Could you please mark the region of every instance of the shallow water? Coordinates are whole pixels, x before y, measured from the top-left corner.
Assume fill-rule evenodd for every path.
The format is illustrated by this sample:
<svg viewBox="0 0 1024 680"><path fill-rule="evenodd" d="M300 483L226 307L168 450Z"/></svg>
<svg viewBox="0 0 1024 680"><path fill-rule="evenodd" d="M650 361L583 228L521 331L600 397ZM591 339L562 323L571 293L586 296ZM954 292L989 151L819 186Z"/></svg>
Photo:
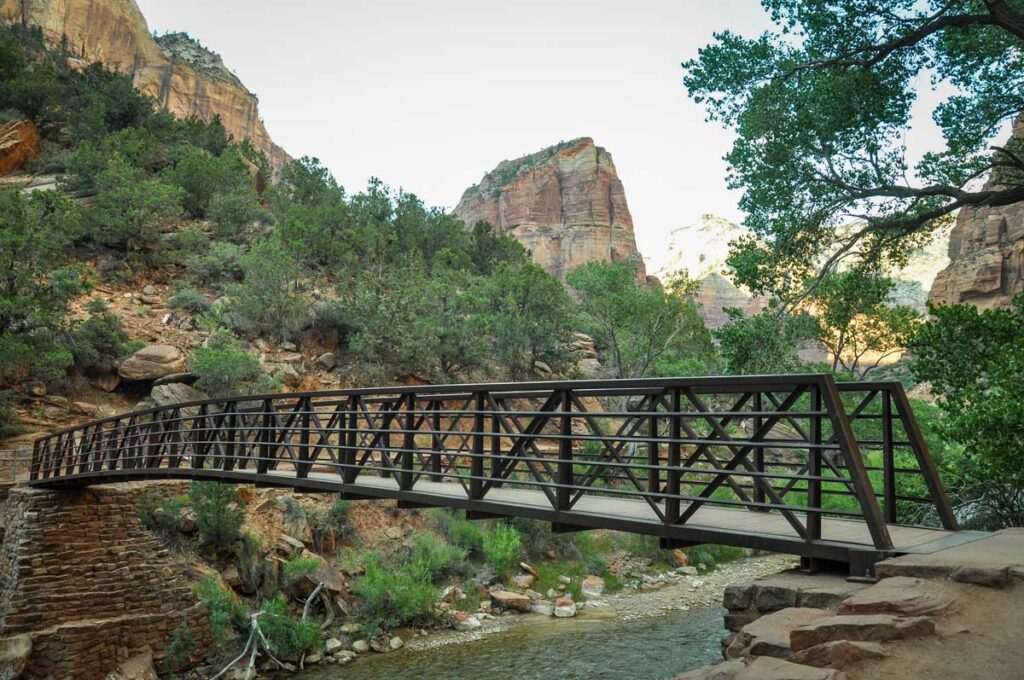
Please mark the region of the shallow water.
<svg viewBox="0 0 1024 680"><path fill-rule="evenodd" d="M299 675L303 680L446 680L472 678L504 680L607 679L662 680L695 667L721 660L720 640L723 636L723 609L709 608L695 611L679 611L663 616L626 622L584 618L527 623L472 641L420 650L405 649L395 653L366 655L345 666L322 666Z"/></svg>

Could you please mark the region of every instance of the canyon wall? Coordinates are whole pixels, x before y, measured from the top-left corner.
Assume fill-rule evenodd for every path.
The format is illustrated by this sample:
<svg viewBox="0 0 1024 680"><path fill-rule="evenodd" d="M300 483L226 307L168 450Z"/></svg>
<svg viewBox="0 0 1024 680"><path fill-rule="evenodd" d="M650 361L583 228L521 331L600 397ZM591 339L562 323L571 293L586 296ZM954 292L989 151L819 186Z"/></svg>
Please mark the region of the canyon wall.
<svg viewBox="0 0 1024 680"><path fill-rule="evenodd" d="M534 260L550 273L562 279L575 267L594 260L627 261L633 266L639 279L646 281L645 266L636 245L631 217L623 189L610 154L588 138L579 138L512 161L504 161L484 176L480 183L466 190L454 212L470 228L479 221L486 221L517 239L531 251Z"/></svg>
<svg viewBox="0 0 1024 680"><path fill-rule="evenodd" d="M1006 206L973 208L964 206L959 213L949 239L949 266L936 277L929 298L933 303L953 305L968 302L981 310L1011 307L1013 296L1024 292L1024 202ZM1013 140L1024 140L1024 116L1015 122L1012 134Z"/></svg>
<svg viewBox="0 0 1024 680"><path fill-rule="evenodd" d="M135 0L0 0L0 18L9 22L40 26L48 43L57 47L66 35L68 50L74 57L87 62L100 62L131 77L136 88L155 99L175 115L182 117L196 117L208 121L218 115L227 130L237 140L250 139L254 146L266 153L272 167L280 169L289 159L288 154L270 138L259 116L257 99L223 63L219 56L180 33L154 38Z"/></svg>

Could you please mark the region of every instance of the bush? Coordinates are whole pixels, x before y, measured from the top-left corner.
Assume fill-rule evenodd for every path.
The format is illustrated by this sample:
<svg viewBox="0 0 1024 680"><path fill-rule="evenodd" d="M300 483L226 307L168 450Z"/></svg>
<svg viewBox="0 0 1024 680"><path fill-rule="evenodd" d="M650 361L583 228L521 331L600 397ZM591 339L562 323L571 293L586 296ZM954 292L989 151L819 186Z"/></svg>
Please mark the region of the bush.
<svg viewBox="0 0 1024 680"><path fill-rule="evenodd" d="M95 243L119 249L125 252L151 250L158 244L161 228L181 216L181 191L175 187L166 185L155 179L147 179L141 172L116 159L96 177L97 192L92 207L86 214L87 238Z"/></svg>
<svg viewBox="0 0 1024 680"><path fill-rule="evenodd" d="M188 500L183 497L169 498L153 493L145 493L139 497L136 506L136 513L143 525L148 529L160 534L169 539L175 539L179 536L180 528L183 517L183 510Z"/></svg>
<svg viewBox="0 0 1024 680"><path fill-rule="evenodd" d="M190 369L199 376L195 386L213 397L223 397L247 393L269 392L276 388L276 382L262 372L258 359L241 348L238 342L225 331L215 331L209 338L206 346L196 349L190 358Z"/></svg>
<svg viewBox="0 0 1024 680"><path fill-rule="evenodd" d="M267 212L260 204L256 192L247 186L215 197L211 200L208 212L209 216L216 224L218 236L228 240L245 240L248 228L254 223L264 221L270 217Z"/></svg>
<svg viewBox="0 0 1024 680"><path fill-rule="evenodd" d="M333 533L335 537L343 539L349 531L348 521L348 513L351 507L351 501L339 500L335 501L326 512L313 508L307 512L307 518L313 537L314 545L319 553L323 550L324 540L328 533Z"/></svg>
<svg viewBox="0 0 1024 680"><path fill-rule="evenodd" d="M201 314L210 310L212 306L212 301L197 290L190 288L183 288L178 291L167 299L167 306L172 309L179 309L194 315Z"/></svg>
<svg viewBox="0 0 1024 680"><path fill-rule="evenodd" d="M284 659L297 660L303 655L317 649L321 643L322 637L319 625L312 621L301 621L294 618L289 614L286 602L283 596L279 595L273 599L266 601L261 608L258 620L260 629L266 638L273 653Z"/></svg>
<svg viewBox="0 0 1024 680"><path fill-rule="evenodd" d="M282 576L286 584L291 585L299 581L303 578L314 573L319 568L320 564L319 558L312 556L306 557L299 555L287 561L282 568Z"/></svg>
<svg viewBox="0 0 1024 680"><path fill-rule="evenodd" d="M238 489L234 485L215 482L197 482L192 483L189 493L189 500L196 515L196 521L201 541L217 551L228 550L240 536L240 529L246 515L246 510L238 495Z"/></svg>
<svg viewBox="0 0 1024 680"><path fill-rule="evenodd" d="M88 304L89 317L78 325L71 334L70 347L76 366L80 369L93 369L101 371L111 371L116 359L127 352L129 336L123 327L119 318L110 312L105 302L101 300L93 300Z"/></svg>
<svg viewBox="0 0 1024 680"><path fill-rule="evenodd" d="M286 338L302 328L306 319L306 305L297 292L299 273L296 263L277 241L268 239L257 243L250 252L240 258L239 263L243 272L243 283L231 288L226 311L239 332Z"/></svg>
<svg viewBox="0 0 1024 680"><path fill-rule="evenodd" d="M434 606L439 593L432 583L431 575L420 565L407 562L396 569L385 564L379 553L367 551L362 556L364 574L354 591L364 599L364 613L370 621L368 628L373 631L376 627L392 628L411 623L427 624L434 618Z"/></svg>
<svg viewBox="0 0 1024 680"><path fill-rule="evenodd" d="M235 244L217 241L211 244L209 248L193 257L188 263L189 275L190 280L197 285L204 286L213 286L241 281L243 275L240 260L244 252L243 248Z"/></svg>
<svg viewBox="0 0 1024 680"><path fill-rule="evenodd" d="M14 396L12 392L8 390L0 390L0 440L18 434L24 430L17 415L14 411Z"/></svg>
<svg viewBox="0 0 1024 680"><path fill-rule="evenodd" d="M465 562L468 552L464 549L450 544L430 533L423 533L416 536L412 553L408 561L416 572L421 570L428 574L431 581L436 582L442 577L447 575L464 573L467 566Z"/></svg>
<svg viewBox="0 0 1024 680"><path fill-rule="evenodd" d="M503 573L509 570L519 562L521 545L519 532L515 527L508 524L499 522L494 525L491 531L483 538L483 551L491 565L499 572Z"/></svg>
<svg viewBox="0 0 1024 680"><path fill-rule="evenodd" d="M180 671L186 669L190 664L192 655L196 652L197 645L195 637L187 622L183 620L174 631L165 651L165 665L172 671Z"/></svg>
<svg viewBox="0 0 1024 680"><path fill-rule="evenodd" d="M207 574L194 587L194 592L198 600L206 606L210 622L211 635L216 646L223 650L240 633L245 633L249 624L248 611L243 601L233 592L222 587L215 575Z"/></svg>
<svg viewBox="0 0 1024 680"><path fill-rule="evenodd" d="M472 554L482 554L486 532L475 522L468 520L456 518L450 524L448 530L449 539L452 543L465 549Z"/></svg>

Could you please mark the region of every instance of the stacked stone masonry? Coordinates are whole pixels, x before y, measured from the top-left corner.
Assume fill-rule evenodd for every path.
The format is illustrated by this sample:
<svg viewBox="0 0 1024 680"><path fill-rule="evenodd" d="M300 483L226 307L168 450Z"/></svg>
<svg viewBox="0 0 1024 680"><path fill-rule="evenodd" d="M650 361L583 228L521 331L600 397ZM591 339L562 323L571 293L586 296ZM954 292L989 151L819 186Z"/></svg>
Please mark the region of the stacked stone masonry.
<svg viewBox="0 0 1024 680"><path fill-rule="evenodd" d="M128 484L98 486L76 491L45 491L21 487L11 490L3 511L4 539L0 554L0 637L7 638L23 634L31 638L32 648L22 678L103 678L123 660L150 647L159 666L174 630L185 621L197 639L197 649L204 649L209 634L206 613L193 595L186 565L171 554L165 545L139 523L134 504L139 494L157 489L162 493L177 495L186 492L186 483L170 482L153 485Z"/></svg>

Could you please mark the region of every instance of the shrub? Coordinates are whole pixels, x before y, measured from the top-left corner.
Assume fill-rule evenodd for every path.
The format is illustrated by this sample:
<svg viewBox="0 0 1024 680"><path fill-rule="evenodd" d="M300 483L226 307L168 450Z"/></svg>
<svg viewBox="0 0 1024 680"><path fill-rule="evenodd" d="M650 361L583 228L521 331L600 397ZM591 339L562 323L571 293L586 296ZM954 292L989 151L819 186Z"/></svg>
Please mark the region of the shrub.
<svg viewBox="0 0 1024 680"><path fill-rule="evenodd" d="M178 537L183 515L183 509L188 501L185 497L167 498L155 493L147 493L140 496L136 505L136 513L143 525L148 529L160 534L169 539L173 539Z"/></svg>
<svg viewBox="0 0 1024 680"><path fill-rule="evenodd" d="M243 275L240 260L244 252L243 248L232 243L216 241L207 249L193 257L188 264L190 280L197 285L204 286L210 286L241 281Z"/></svg>
<svg viewBox="0 0 1024 680"><path fill-rule="evenodd" d="M217 236L229 240L242 239L247 235L246 231L249 226L256 222L267 220L269 216L267 212L260 204L256 192L247 186L224 194L217 195L211 200L208 212L209 216L217 226Z"/></svg>
<svg viewBox="0 0 1024 680"><path fill-rule="evenodd" d="M167 299L167 306L172 309L179 309L194 315L201 314L210 310L212 303L207 297L195 289L189 288L183 288Z"/></svg>
<svg viewBox="0 0 1024 680"><path fill-rule="evenodd" d="M240 529L246 515L246 510L238 495L238 489L233 485L214 482L197 482L192 483L189 493L189 500L195 513L201 541L219 552L231 547L240 535Z"/></svg>
<svg viewBox="0 0 1024 680"><path fill-rule="evenodd" d="M206 606L210 622L211 635L216 646L223 649L235 638L237 633L244 633L248 626L248 611L243 601L233 592L222 587L214 575L208 574L201 579L194 587L194 592L198 600Z"/></svg>
<svg viewBox="0 0 1024 680"><path fill-rule="evenodd" d="M14 397L12 392L8 390L0 390L0 439L1 439L19 434L23 429L17 416L13 409L14 401Z"/></svg>
<svg viewBox="0 0 1024 680"><path fill-rule="evenodd" d="M320 565L320 559L314 556L305 557L300 555L287 561L282 568L282 576L285 582L290 585L299 581L303 578L314 573Z"/></svg>
<svg viewBox="0 0 1024 680"><path fill-rule="evenodd" d="M160 229L173 220L181 216L181 191L158 180L145 178L142 173L120 160L114 160L96 178L97 192L91 209L85 214L88 227L87 238L96 243L119 249L125 252L151 249L159 242Z"/></svg>
<svg viewBox="0 0 1024 680"><path fill-rule="evenodd" d="M364 613L370 621L368 628L372 630L379 626L391 628L411 623L429 623L433 618L438 592L431 581L430 575L421 566L417 567L408 562L395 569L385 564L379 553L367 551L362 556L364 576L354 589L364 600Z"/></svg>
<svg viewBox="0 0 1024 680"><path fill-rule="evenodd" d="M306 320L306 305L296 290L299 274L296 263L277 241L269 239L257 243L250 252L240 258L239 263L243 272L243 282L231 288L227 311L236 329L242 332L286 338L301 328Z"/></svg>
<svg viewBox="0 0 1024 680"><path fill-rule="evenodd" d="M463 519L455 518L451 522L448 528L448 533L449 539L452 543L465 549L472 554L482 554L486 532L476 523L472 521Z"/></svg>
<svg viewBox="0 0 1024 680"><path fill-rule="evenodd" d="M180 671L186 669L189 665L193 654L196 650L196 644L195 636L184 619L174 631L165 651L165 664L171 671Z"/></svg>
<svg viewBox="0 0 1024 680"><path fill-rule="evenodd" d="M273 653L289 660L298 660L303 654L313 651L321 644L322 636L319 625L312 621L301 621L294 618L289 614L286 602L283 596L279 595L273 599L266 601L261 608L258 619L260 629L266 638Z"/></svg>
<svg viewBox="0 0 1024 680"><path fill-rule="evenodd" d="M412 553L408 561L414 570L421 570L428 574L430 579L435 582L442 576L461 573L466 570L465 560L467 556L467 550L450 544L430 533L423 533L416 536Z"/></svg>
<svg viewBox="0 0 1024 680"><path fill-rule="evenodd" d="M483 538L483 551L490 563L498 572L506 572L519 562L520 554L520 534L515 527L505 523L496 523L488 534Z"/></svg>
<svg viewBox="0 0 1024 680"><path fill-rule="evenodd" d="M333 533L336 538L344 538L349 531L348 516L352 501L337 499L326 512L313 508L307 512L307 520L312 531L314 544L318 552L323 550L324 540L328 533Z"/></svg>
<svg viewBox="0 0 1024 680"><path fill-rule="evenodd" d="M215 331L209 338L206 346L196 349L191 356L190 369L199 376L195 386L213 397L222 397L246 393L269 392L276 388L276 382L262 372L258 359L241 348L238 342L225 331Z"/></svg>
<svg viewBox="0 0 1024 680"><path fill-rule="evenodd" d="M88 305L89 317L78 325L71 334L70 347L76 366L81 369L92 369L107 371L112 370L114 360L127 352L129 337L117 316L110 312L105 302L101 300L93 300Z"/></svg>

